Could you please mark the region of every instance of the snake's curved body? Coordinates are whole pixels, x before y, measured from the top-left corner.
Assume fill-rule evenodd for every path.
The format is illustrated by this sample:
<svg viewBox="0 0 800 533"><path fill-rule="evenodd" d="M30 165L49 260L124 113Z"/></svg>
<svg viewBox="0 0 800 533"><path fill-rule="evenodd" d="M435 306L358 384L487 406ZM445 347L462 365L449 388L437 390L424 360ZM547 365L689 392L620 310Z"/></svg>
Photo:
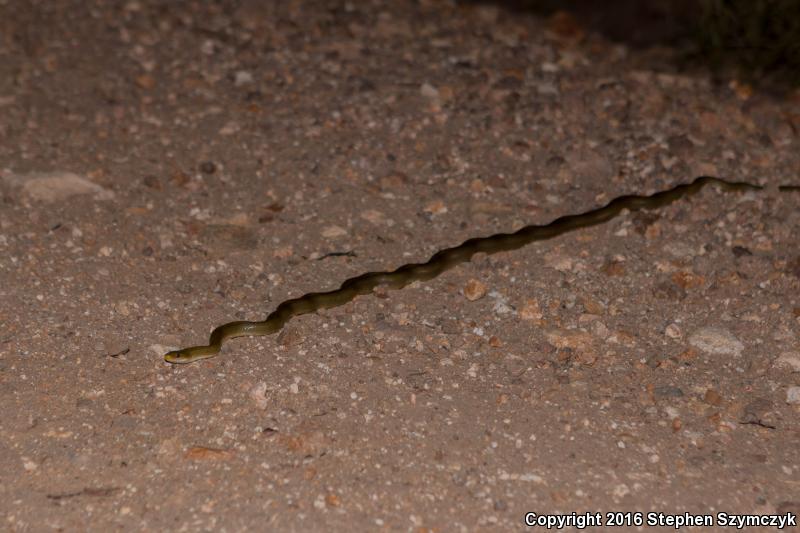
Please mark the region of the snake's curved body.
<svg viewBox="0 0 800 533"><path fill-rule="evenodd" d="M528 225L515 232L468 239L460 245L438 251L427 262L406 264L393 271L367 273L348 279L336 290L310 293L283 302L263 321L236 321L219 326L212 331L208 345L190 347L169 352L164 356L167 362L179 364L192 362L216 356L226 340L237 337L269 335L278 332L293 317L345 304L359 295L370 294L376 287L383 286L393 289L400 289L413 282L429 280L461 263L469 261L476 253L491 254L514 250L536 241L547 240L575 230L604 223L618 216L623 209L631 211L660 208L675 201L695 194L708 185L714 184L726 191L747 191L762 190L761 186L745 182L730 181L715 177L701 176L688 183L680 184L670 189L649 195L625 195L614 198L604 206L583 213L562 216L545 225ZM792 185L780 186L780 191L797 191L800 187Z"/></svg>

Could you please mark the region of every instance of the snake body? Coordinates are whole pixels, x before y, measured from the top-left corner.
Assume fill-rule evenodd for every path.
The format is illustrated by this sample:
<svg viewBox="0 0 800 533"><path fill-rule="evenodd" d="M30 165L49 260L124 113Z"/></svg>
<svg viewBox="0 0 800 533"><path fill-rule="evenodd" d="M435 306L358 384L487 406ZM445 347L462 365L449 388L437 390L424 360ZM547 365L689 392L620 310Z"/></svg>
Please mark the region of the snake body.
<svg viewBox="0 0 800 533"><path fill-rule="evenodd" d="M604 206L578 214L564 215L544 225L528 225L512 233L501 233L485 237L470 238L458 246L443 249L437 252L427 262L406 264L392 271L374 272L365 273L348 279L337 289L326 292L314 292L282 302L264 321L233 321L217 327L212 331L207 345L190 347L168 352L164 357L167 362L178 364L189 363L216 356L225 341L236 337L269 335L280 331L289 320L297 316L343 305L359 295L370 294L376 287L383 286L393 289L400 289L413 282L430 280L461 263L467 262L477 253L491 254L518 249L533 242L547 240L575 230L602 224L618 216L622 210L656 209L697 193L706 186L713 184L726 191L748 191L763 190L762 186L745 182L731 181L716 177L701 176L688 183L683 183L666 190L647 195L625 195L614 198ZM785 192L800 190L800 186L786 184L778 189Z"/></svg>

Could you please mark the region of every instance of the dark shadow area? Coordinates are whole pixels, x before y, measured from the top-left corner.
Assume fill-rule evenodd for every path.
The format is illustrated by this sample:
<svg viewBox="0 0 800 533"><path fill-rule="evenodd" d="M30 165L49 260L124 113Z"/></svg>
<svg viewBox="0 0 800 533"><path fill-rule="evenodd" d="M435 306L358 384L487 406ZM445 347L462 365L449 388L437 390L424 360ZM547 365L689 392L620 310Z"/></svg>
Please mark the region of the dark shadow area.
<svg viewBox="0 0 800 533"><path fill-rule="evenodd" d="M491 3L511 10L530 12L546 17L569 14L579 26L589 32L596 32L611 40L639 49L663 46L675 49L676 67L682 70L697 68L711 69L715 75L722 77L737 77L750 83L779 88L800 86L800 0L517 0L465 0L466 3Z"/></svg>
<svg viewBox="0 0 800 533"><path fill-rule="evenodd" d="M691 24L692 7L697 5L697 1L675 0L612 0L608 1L598 0L487 0L483 3L491 3L518 11L530 11L541 16L551 16L560 11L570 13L583 28L602 34L611 40L628 44L635 47L649 47L657 45L675 45L688 42L692 35Z"/></svg>

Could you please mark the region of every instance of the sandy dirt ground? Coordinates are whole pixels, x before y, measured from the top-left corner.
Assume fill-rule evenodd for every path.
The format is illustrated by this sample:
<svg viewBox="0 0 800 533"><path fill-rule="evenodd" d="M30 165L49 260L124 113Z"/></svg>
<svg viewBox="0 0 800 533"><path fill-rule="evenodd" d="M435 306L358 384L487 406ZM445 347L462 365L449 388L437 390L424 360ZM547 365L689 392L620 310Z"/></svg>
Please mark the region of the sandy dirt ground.
<svg viewBox="0 0 800 533"><path fill-rule="evenodd" d="M523 529L525 512L799 513L800 507L800 193L778 193L778 183L800 183L800 98L712 80L708 73L677 74L667 50L636 51L608 41L562 15L547 19L493 5L457 5L451 2L39 1L2 0L0 12L0 528L13 531L150 530L199 531L486 531ZM345 306L296 318L279 335L232 340L218 358L174 367L162 361L166 350L205 342L212 327L236 319L259 320L285 299L337 287L345 278L427 259L441 247L600 206L622 193L652 193L703 174L761 183L767 191L742 194L708 190L657 211L626 213L606 224L464 264L429 282L358 298Z"/></svg>

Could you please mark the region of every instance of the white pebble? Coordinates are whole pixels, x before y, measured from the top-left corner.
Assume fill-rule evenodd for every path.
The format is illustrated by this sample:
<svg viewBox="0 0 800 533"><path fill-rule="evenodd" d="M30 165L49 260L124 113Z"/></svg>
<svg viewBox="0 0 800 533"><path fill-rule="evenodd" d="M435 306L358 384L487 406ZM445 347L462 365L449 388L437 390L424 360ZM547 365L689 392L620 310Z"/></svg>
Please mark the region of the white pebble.
<svg viewBox="0 0 800 533"><path fill-rule="evenodd" d="M268 404L267 403L266 394L267 386L265 382L260 382L252 387L249 393L251 398L259 409L266 409Z"/></svg>
<svg viewBox="0 0 800 533"><path fill-rule="evenodd" d="M800 386L792 386L787 389L787 396L786 403L796 405L800 405Z"/></svg>
<svg viewBox="0 0 800 533"><path fill-rule="evenodd" d="M776 360L776 365L782 367L789 368L796 372L800 372L800 353L794 352L783 352Z"/></svg>
<svg viewBox="0 0 800 533"><path fill-rule="evenodd" d="M665 335L670 338L677 339L681 337L682 333L681 329L674 323L667 326L665 330Z"/></svg>
<svg viewBox="0 0 800 533"><path fill-rule="evenodd" d="M711 354L718 355L732 355L738 357L744 349L744 345L727 329L716 327L708 327L697 330L689 339L689 343L693 346Z"/></svg>

